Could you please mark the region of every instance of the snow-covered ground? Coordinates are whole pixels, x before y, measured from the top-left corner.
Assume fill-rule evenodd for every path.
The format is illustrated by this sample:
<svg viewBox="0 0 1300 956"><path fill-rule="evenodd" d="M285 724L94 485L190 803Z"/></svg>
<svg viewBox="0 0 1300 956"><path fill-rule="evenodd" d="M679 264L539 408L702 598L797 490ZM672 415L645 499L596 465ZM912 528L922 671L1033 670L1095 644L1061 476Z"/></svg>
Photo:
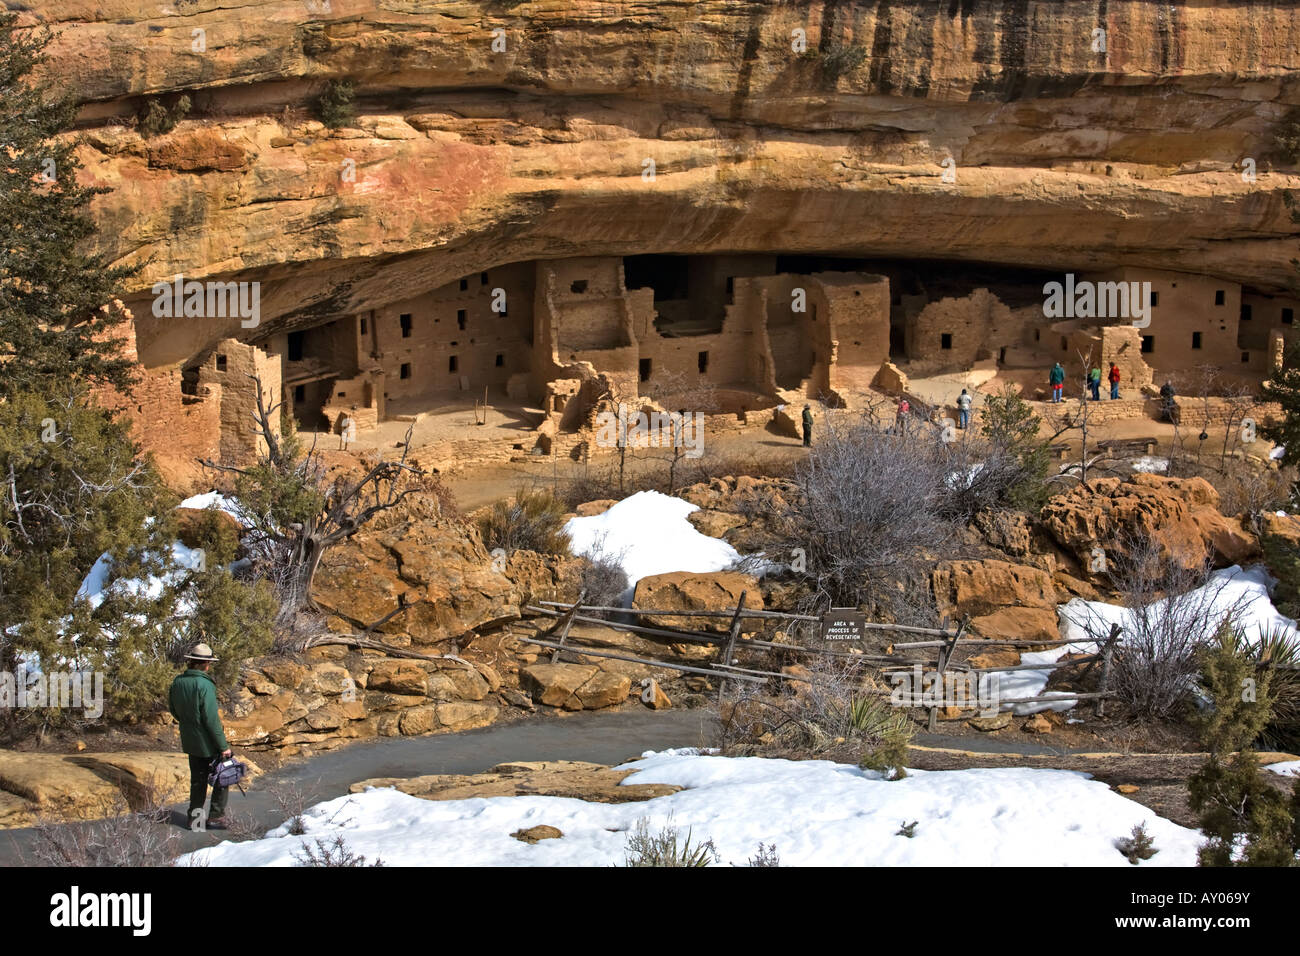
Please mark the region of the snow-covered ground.
<svg viewBox="0 0 1300 956"><path fill-rule="evenodd" d="M728 542L702 534L686 518L699 507L685 500L652 491L642 491L625 498L600 515L571 518L564 529L571 535L571 551L584 556L596 549L618 559L632 586L643 577L677 571L700 573L724 570L741 557Z"/></svg>
<svg viewBox="0 0 1300 956"><path fill-rule="evenodd" d="M1158 473L1162 474L1169 468L1169 460L1165 458L1154 456L1145 455L1134 460L1131 465L1133 472L1154 473Z"/></svg>
<svg viewBox="0 0 1300 956"><path fill-rule="evenodd" d="M1184 598L1185 606L1199 610L1205 639L1212 637L1217 621L1227 612L1234 612L1237 624L1252 641L1272 629L1281 629L1293 639L1298 639L1296 622L1277 611L1270 598L1269 590L1274 582L1262 564L1244 568L1235 565L1213 573L1199 592L1203 597ZM1060 609L1062 639L1081 640L1104 633L1112 622L1132 631L1132 613L1119 606L1075 598ZM1157 601L1152 607L1159 607L1163 602Z"/></svg>
<svg viewBox="0 0 1300 956"><path fill-rule="evenodd" d="M645 802L606 804L556 797L503 797L431 802L384 788L325 802L306 812L307 835L291 836L283 826L261 840L223 844L192 854L188 862L222 866L292 866L308 841L342 835L351 851L390 865L503 866L606 866L623 863L626 843L639 818L646 817L653 832L670 823L695 843L711 838L724 864L744 865L762 843L775 846L781 865L862 866L1130 866L1113 844L1141 823L1159 852L1141 866L1193 866L1200 834L1175 824L1078 772L1015 768L922 772L894 782L850 765L827 762L708 756L692 751L666 751L625 766L638 768L624 784L669 783L688 789ZM565 836L529 845L511 838L512 831L544 824L560 829ZM898 831L915 820L912 838Z"/></svg>
<svg viewBox="0 0 1300 956"><path fill-rule="evenodd" d="M1205 639L1212 637L1215 624L1223 614L1232 611L1248 639L1253 641L1273 629L1281 630L1295 640L1300 640L1295 621L1279 614L1268 595L1273 580L1261 564L1248 568L1235 566L1215 572L1198 592L1203 596L1185 598L1185 606L1199 610L1204 631L1200 636ZM1097 646L1092 637L1107 634L1111 624L1118 624L1130 634L1133 630L1131 612L1117 605L1075 598L1059 608L1061 637L1073 643L1043 652L1022 654L1021 662L1027 664L1043 663L1045 668L999 673L999 695L1005 699L1039 695L1043 693L1052 672L1052 664L1067 652L1092 653ZM1050 709L1064 711L1075 707L1073 700L1039 704L1029 703L1003 706L1017 714L1027 714Z"/></svg>
<svg viewBox="0 0 1300 956"><path fill-rule="evenodd" d="M205 510L211 508L222 511L242 521L245 521L245 513L238 500L215 491L189 497L177 506L182 509Z"/></svg>
<svg viewBox="0 0 1300 956"><path fill-rule="evenodd" d="M1300 760L1280 762L1266 765L1268 770L1286 776L1300 776Z"/></svg>

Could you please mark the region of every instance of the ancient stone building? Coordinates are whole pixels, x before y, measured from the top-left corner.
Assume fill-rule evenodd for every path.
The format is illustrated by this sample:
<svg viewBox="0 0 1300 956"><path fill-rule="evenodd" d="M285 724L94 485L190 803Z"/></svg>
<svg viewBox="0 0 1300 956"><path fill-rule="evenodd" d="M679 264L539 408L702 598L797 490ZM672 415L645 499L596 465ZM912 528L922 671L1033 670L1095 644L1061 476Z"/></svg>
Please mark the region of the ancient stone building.
<svg viewBox="0 0 1300 956"><path fill-rule="evenodd" d="M657 399L691 404L707 389L711 412L771 407L785 391L811 398L832 398L839 387L867 388L889 351L889 283L881 276L847 272L775 273L776 257L639 256L574 258L517 263L465 276L418 296L309 327L282 329L250 338L261 368L276 367L278 375L263 372L263 380L282 383L282 400L304 429L331 430L348 410L362 428L470 398L517 402L556 418L560 429L577 430L598 399ZM202 385L213 379L209 349L185 366L199 369Z"/></svg>

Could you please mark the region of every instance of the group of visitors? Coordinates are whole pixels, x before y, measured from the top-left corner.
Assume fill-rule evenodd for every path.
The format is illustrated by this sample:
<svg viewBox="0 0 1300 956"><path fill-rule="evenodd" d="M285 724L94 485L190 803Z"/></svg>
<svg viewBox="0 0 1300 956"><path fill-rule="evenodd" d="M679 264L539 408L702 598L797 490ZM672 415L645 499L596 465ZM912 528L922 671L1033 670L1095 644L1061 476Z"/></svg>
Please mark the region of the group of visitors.
<svg viewBox="0 0 1300 956"><path fill-rule="evenodd" d="M1049 383L1052 395L1051 402L1056 403L1062 402L1066 375L1062 363L1056 362L1049 373ZM1103 376L1100 366L1094 366L1088 370L1086 381L1092 400L1099 401L1101 384ZM1110 382L1110 400L1120 399L1119 388L1121 373L1113 361L1105 378Z"/></svg>

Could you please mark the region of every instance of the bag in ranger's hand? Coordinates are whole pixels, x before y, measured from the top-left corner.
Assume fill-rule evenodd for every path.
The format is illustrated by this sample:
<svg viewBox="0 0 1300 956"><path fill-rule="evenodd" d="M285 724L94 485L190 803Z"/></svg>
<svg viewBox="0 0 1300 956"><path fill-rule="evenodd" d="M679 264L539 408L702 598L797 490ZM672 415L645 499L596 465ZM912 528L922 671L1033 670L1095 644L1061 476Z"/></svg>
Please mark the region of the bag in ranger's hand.
<svg viewBox="0 0 1300 956"><path fill-rule="evenodd" d="M208 781L210 786L224 788L237 785L247 776L248 770L247 765L232 756L224 759L220 758L214 759L210 771Z"/></svg>

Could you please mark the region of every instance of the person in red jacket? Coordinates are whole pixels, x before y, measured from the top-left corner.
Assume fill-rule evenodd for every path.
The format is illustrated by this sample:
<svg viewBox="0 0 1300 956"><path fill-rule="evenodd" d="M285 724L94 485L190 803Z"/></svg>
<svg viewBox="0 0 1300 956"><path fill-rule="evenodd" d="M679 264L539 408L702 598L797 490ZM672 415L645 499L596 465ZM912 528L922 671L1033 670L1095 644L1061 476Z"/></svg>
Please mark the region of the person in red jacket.
<svg viewBox="0 0 1300 956"><path fill-rule="evenodd" d="M1120 372L1116 365L1112 362L1109 369L1108 380L1110 383L1110 397L1112 400L1119 399L1119 390Z"/></svg>

